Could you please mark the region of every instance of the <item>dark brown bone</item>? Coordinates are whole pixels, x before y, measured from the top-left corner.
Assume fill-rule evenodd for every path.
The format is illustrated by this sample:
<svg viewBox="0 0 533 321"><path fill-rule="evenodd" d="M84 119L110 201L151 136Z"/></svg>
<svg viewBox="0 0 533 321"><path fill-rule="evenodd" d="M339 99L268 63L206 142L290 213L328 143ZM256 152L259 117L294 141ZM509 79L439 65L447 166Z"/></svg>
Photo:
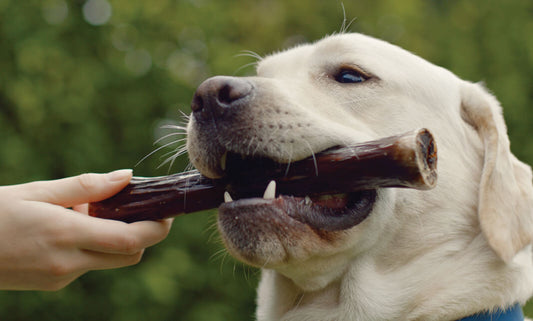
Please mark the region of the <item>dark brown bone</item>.
<svg viewBox="0 0 533 321"><path fill-rule="evenodd" d="M262 194L270 180L275 180L277 184L277 194L299 196L342 193L388 187L405 187L425 190L436 186L437 174L436 170L437 154L435 142L430 132L426 128L411 132L346 147L334 148L317 154L313 157L289 164L280 164L264 159L253 159L245 160L228 158L227 174L225 178L215 180L204 177L197 171L150 178L134 177L128 186L111 198L90 204L88 213L92 216L129 222L144 220L155 220L218 207L223 201L224 190L239 197L258 197Z"/></svg>

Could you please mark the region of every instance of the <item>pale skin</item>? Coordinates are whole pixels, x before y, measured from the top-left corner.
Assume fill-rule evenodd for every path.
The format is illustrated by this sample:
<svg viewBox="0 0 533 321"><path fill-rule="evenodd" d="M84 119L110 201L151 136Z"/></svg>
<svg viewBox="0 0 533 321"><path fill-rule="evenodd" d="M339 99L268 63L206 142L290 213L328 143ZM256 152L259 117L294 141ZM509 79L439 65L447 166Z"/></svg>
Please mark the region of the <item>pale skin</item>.
<svg viewBox="0 0 533 321"><path fill-rule="evenodd" d="M57 290L64 287L83 274L91 270L111 269L133 265L140 262L144 249L161 241L167 236L171 226L171 220L137 222L128 224L122 222L91 217L87 215L88 203L110 197L127 185L132 176L131 170L122 170L104 174L88 174L51 181L42 181L10 186L0 186L0 290Z"/></svg>

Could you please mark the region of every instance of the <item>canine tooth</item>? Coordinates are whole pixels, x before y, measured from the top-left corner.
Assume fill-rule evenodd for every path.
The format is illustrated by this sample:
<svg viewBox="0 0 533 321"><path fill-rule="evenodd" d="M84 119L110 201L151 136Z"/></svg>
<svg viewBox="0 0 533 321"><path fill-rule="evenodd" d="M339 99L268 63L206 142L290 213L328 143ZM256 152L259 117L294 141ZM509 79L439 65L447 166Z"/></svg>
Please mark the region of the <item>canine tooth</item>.
<svg viewBox="0 0 533 321"><path fill-rule="evenodd" d="M224 199L225 203L228 203L233 201L233 200L230 194L228 193L230 192L225 191L224 195Z"/></svg>
<svg viewBox="0 0 533 321"><path fill-rule="evenodd" d="M275 198L276 188L276 183L273 179L268 185L264 193L263 198L266 199L273 199Z"/></svg>
<svg viewBox="0 0 533 321"><path fill-rule="evenodd" d="M308 196L306 196L304 202L305 200L305 205L308 205L312 203L312 201L310 197Z"/></svg>
<svg viewBox="0 0 533 321"><path fill-rule="evenodd" d="M223 171L227 170L226 169L227 157L227 152L225 152L222 156L220 160L220 166Z"/></svg>

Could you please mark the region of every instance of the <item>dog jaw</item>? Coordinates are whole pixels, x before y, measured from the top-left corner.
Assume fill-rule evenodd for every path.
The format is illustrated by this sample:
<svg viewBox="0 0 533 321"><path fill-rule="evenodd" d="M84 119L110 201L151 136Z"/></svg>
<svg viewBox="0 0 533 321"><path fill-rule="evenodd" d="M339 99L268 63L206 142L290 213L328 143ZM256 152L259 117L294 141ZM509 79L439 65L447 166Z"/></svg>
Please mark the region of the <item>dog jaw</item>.
<svg viewBox="0 0 533 321"><path fill-rule="evenodd" d="M328 231L314 229L308 225L290 217L282 209L275 207L259 208L242 211L232 211L223 205L219 210L218 227L225 245L231 255L250 265L276 271L288 278L300 289L304 291L316 291L339 279L354 258L374 247L377 242L384 239L383 230L391 228L395 194L394 190L388 189L379 191L372 213L360 223L346 230ZM261 200L245 200L245 202L257 202L260 206Z"/></svg>
<svg viewBox="0 0 533 321"><path fill-rule="evenodd" d="M296 261L300 262L319 253L328 253L340 247L339 242L344 242L345 231L363 222L371 212L376 201L375 191L364 191L344 196L350 199L348 204L340 203L336 209L319 204L337 204L337 202L320 201L322 197L314 198L300 198L281 195L275 198L275 190L271 190L272 181L265 193L265 198L250 198L237 201L233 201L230 196L226 196L226 203L219 207L219 227L227 247L232 254L248 264L262 267L273 268Z"/></svg>

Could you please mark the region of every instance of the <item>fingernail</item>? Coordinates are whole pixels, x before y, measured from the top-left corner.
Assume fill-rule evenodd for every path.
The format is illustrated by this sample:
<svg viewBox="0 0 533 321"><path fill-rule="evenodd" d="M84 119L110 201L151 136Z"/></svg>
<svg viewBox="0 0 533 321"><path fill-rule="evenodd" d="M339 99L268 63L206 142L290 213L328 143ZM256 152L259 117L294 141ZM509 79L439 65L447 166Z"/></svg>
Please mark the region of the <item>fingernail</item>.
<svg viewBox="0 0 533 321"><path fill-rule="evenodd" d="M112 181L123 181L123 180L132 176L132 169L120 169L122 170L117 170L109 173L109 180Z"/></svg>

